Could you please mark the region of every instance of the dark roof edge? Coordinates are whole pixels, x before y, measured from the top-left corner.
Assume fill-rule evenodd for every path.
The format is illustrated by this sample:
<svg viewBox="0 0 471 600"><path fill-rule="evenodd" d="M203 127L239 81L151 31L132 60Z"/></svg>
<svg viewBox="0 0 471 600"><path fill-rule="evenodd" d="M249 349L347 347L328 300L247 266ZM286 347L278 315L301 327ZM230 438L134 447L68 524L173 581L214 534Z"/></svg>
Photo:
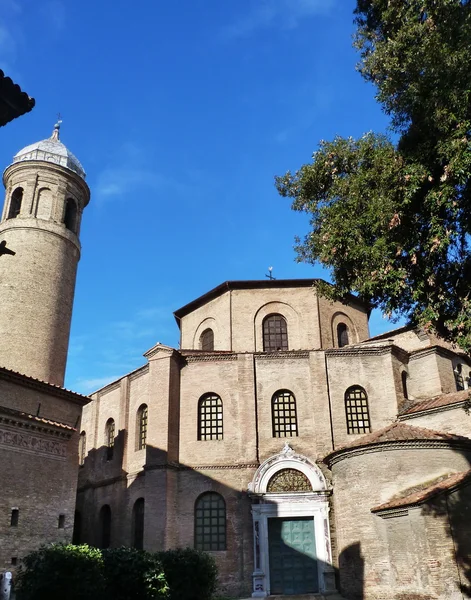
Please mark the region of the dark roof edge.
<svg viewBox="0 0 471 600"><path fill-rule="evenodd" d="M232 290L279 288L312 287L318 282L329 283L318 278L313 279L296 279L252 280L242 280L226 281L206 293L180 308L173 313L177 322L183 317L203 305L226 292ZM355 303L368 310L369 308L365 302L352 294L348 294L346 298L350 303Z"/></svg>

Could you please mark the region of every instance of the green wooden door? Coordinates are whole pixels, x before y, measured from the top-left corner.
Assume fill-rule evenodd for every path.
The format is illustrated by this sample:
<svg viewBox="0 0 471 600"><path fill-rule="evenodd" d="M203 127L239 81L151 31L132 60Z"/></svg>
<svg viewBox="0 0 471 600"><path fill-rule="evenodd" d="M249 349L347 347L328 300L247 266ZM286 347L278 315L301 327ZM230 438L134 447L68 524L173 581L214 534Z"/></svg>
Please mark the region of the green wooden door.
<svg viewBox="0 0 471 600"><path fill-rule="evenodd" d="M270 575L270 593L287 595L313 593L318 592L318 568L316 554L314 528L314 522L312 518L272 518L268 520L269 555Z"/></svg>

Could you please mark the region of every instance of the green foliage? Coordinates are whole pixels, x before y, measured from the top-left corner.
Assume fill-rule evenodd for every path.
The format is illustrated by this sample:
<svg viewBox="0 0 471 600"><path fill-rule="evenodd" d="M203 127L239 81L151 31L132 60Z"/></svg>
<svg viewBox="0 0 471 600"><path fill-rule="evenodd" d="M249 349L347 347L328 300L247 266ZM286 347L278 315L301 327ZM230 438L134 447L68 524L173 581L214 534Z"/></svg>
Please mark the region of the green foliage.
<svg viewBox="0 0 471 600"><path fill-rule="evenodd" d="M279 193L293 199L293 209L309 213L313 230L297 246L298 260L322 264L331 269L334 288L324 285L320 291L333 298L341 298L348 292L355 292L389 316L401 314L467 349L471 349L471 70L468 65L471 52L471 0L357 0L355 44L361 54L360 73L377 87L377 99L391 118L391 128L399 136L397 145L385 136L369 133L358 140L337 138L330 142L322 141L310 164L303 165L295 174L289 172L275 180Z"/></svg>
<svg viewBox="0 0 471 600"><path fill-rule="evenodd" d="M103 563L100 551L85 545L81 546L67 545L52 545L33 552L25 557L15 581L17 593L17 600L70 600L100 600L105 597Z"/></svg>
<svg viewBox="0 0 471 600"><path fill-rule="evenodd" d="M157 554L163 566L165 575L169 586L170 595L168 600L210 600L213 595L216 588L217 578L217 568L214 558L208 554L189 548L183 549L170 550Z"/></svg>
<svg viewBox="0 0 471 600"><path fill-rule="evenodd" d="M108 596L110 600L166 600L168 590L162 566L156 554L130 548L123 547L115 549L102 550Z"/></svg>

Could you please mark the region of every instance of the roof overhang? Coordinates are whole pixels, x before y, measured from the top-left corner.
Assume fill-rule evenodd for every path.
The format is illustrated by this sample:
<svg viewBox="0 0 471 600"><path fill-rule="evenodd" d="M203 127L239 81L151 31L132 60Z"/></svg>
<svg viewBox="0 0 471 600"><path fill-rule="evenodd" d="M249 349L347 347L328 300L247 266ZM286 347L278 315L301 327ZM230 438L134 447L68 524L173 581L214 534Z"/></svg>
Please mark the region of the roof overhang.
<svg viewBox="0 0 471 600"><path fill-rule="evenodd" d="M35 105L35 100L22 91L19 85L15 84L10 77L5 76L3 71L0 68L0 126L4 126L14 119L32 110Z"/></svg>

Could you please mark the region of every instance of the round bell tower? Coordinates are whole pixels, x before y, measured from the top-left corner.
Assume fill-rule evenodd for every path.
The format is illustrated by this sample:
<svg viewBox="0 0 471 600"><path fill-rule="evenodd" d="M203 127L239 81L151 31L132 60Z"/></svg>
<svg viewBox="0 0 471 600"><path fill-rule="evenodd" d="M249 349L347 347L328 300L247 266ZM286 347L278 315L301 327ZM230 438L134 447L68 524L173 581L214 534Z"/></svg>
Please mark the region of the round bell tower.
<svg viewBox="0 0 471 600"><path fill-rule="evenodd" d="M26 147L16 154L11 165L4 171L3 182L6 189L5 200L0 223L0 366L61 386L64 381L77 267L81 250L79 238L82 213L90 198L90 191L85 181L85 173L81 164L59 139L60 120L55 126L51 137Z"/></svg>

